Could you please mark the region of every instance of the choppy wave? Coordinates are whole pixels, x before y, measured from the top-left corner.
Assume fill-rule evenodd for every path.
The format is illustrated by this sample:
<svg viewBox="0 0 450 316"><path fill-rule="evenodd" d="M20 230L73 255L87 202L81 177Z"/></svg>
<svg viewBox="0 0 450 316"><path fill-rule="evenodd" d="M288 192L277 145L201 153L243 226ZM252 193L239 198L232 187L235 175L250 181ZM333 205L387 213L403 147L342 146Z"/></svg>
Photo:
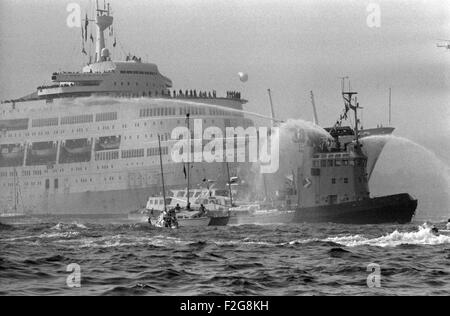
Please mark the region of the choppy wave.
<svg viewBox="0 0 450 316"><path fill-rule="evenodd" d="M79 264L82 272L82 288L75 294L123 295L163 295L167 294L192 295L213 294L224 295L292 295L315 294L374 294L373 290L366 288L367 264L371 262L382 265L384 288L380 290L382 294L449 294L450 276L447 263L450 258L450 237L444 234L436 236L431 233L428 224L417 227L413 225L400 226L390 225L359 226L326 224L272 225L248 225L217 228L198 228L178 230L153 230L144 225L131 224L126 222L117 224L75 220L47 222L0 231L0 276L6 285L0 289L0 294L39 294L43 295L64 294L74 294L74 290L66 286L65 280L67 265L73 263Z"/></svg>
<svg viewBox="0 0 450 316"><path fill-rule="evenodd" d="M424 224L419 226L417 231L407 232L401 232L396 230L391 233L381 237L369 239L361 235L330 237L325 240L350 247L363 246L363 245L383 247L394 247L407 244L412 245L431 245L450 244L450 236L442 234L435 235L431 231L431 226Z"/></svg>

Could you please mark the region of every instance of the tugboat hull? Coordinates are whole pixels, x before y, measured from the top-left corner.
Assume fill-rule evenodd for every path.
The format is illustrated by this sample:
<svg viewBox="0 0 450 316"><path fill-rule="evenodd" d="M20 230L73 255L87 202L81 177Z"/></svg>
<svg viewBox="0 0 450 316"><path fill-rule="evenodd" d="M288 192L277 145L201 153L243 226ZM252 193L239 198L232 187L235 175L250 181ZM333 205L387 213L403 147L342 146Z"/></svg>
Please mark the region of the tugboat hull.
<svg viewBox="0 0 450 316"><path fill-rule="evenodd" d="M327 222L347 224L371 224L394 223L404 224L411 222L417 207L417 200L413 199L408 193L373 198L365 200L338 204L314 207L302 208L297 209L294 216L293 221L297 223L306 222Z"/></svg>
<svg viewBox="0 0 450 316"><path fill-rule="evenodd" d="M315 223L330 223L353 224L371 224L394 223L404 224L410 222L415 213L417 202L408 194L399 194L395 195L373 198L365 200L346 203L304 208L299 208L294 211L277 211L256 213L251 215L232 216L230 220L230 224L268 224Z"/></svg>

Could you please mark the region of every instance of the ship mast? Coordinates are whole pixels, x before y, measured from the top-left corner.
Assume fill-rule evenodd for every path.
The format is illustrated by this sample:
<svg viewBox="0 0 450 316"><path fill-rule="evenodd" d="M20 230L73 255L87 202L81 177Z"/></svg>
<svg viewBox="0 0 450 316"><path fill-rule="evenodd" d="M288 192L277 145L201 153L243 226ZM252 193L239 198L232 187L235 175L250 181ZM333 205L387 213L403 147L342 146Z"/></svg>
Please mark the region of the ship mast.
<svg viewBox="0 0 450 316"><path fill-rule="evenodd" d="M17 205L18 199L17 188L17 184L16 173L17 171L15 167L13 171L14 181L14 206L13 211L14 209L14 214L18 213L17 212Z"/></svg>
<svg viewBox="0 0 450 316"><path fill-rule="evenodd" d="M167 211L166 200L165 184L164 179L163 164L162 157L161 142L161 138L159 133L158 135L158 143L159 149L160 167L161 171L162 187L163 193L164 207L164 211Z"/></svg>
<svg viewBox="0 0 450 316"><path fill-rule="evenodd" d="M191 148L192 150L191 141L190 121L190 113L187 113L186 116L187 128L189 132L188 143L189 148L188 149L187 169L186 171L187 181L187 208L190 204L190 158Z"/></svg>
<svg viewBox="0 0 450 316"><path fill-rule="evenodd" d="M113 24L113 18L110 14L110 4L105 3L103 9L99 8L98 0L97 0L96 7L96 11L97 13L95 23L96 21L97 28L96 51L95 62L102 62L103 60L102 51L105 47L104 31Z"/></svg>
<svg viewBox="0 0 450 316"><path fill-rule="evenodd" d="M319 121L316 107L315 102L313 91L310 91L310 95L313 109L314 119L314 124L319 125Z"/></svg>
<svg viewBox="0 0 450 316"><path fill-rule="evenodd" d="M269 89L267 89L269 98L271 113L271 119L272 125L273 127L273 123L275 119L275 115L274 110L272 99L271 90Z"/></svg>
<svg viewBox="0 0 450 316"><path fill-rule="evenodd" d="M232 193L231 182L229 167L229 163L227 161L226 163L227 174L228 178L229 192L230 203L230 207L233 207Z"/></svg>
<svg viewBox="0 0 450 316"><path fill-rule="evenodd" d="M342 95L344 99L345 107L353 110L354 111L355 119L355 136L356 144L360 145L359 144L359 137L358 124L359 122L357 113L357 109L360 108L358 103L356 100L356 105L352 104L354 95L357 95L357 92L352 92L348 91L350 92L342 92Z"/></svg>

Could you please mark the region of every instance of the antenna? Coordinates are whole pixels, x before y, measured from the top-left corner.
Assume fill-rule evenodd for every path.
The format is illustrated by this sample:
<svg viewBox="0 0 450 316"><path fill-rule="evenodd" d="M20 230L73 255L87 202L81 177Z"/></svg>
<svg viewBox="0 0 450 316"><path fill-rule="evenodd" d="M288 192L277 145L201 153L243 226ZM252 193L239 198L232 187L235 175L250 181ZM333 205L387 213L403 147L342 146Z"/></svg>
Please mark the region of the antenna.
<svg viewBox="0 0 450 316"><path fill-rule="evenodd" d="M341 80L341 93L343 93L345 89L345 79L349 79L349 76L342 76L344 77L339 77Z"/></svg>

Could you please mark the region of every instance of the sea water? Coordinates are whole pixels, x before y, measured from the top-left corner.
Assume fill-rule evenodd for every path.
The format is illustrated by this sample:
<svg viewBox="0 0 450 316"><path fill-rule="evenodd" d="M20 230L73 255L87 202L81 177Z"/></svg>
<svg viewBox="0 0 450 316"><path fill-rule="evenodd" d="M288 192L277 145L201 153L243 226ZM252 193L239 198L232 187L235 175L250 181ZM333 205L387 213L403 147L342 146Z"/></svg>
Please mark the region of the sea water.
<svg viewBox="0 0 450 316"><path fill-rule="evenodd" d="M346 225L330 224L252 225L198 228L181 228L177 230L152 229L145 224L139 224L117 217L109 219L102 217L60 217L50 216L0 226L0 295L205 295L209 294L230 295L436 295L450 295L450 235L432 235L429 224L415 223L404 225ZM71 287L67 280L73 272L67 268L72 264L78 265L80 274L80 287ZM379 284L370 283L373 265L379 268ZM443 227L445 223L437 223L438 227Z"/></svg>

